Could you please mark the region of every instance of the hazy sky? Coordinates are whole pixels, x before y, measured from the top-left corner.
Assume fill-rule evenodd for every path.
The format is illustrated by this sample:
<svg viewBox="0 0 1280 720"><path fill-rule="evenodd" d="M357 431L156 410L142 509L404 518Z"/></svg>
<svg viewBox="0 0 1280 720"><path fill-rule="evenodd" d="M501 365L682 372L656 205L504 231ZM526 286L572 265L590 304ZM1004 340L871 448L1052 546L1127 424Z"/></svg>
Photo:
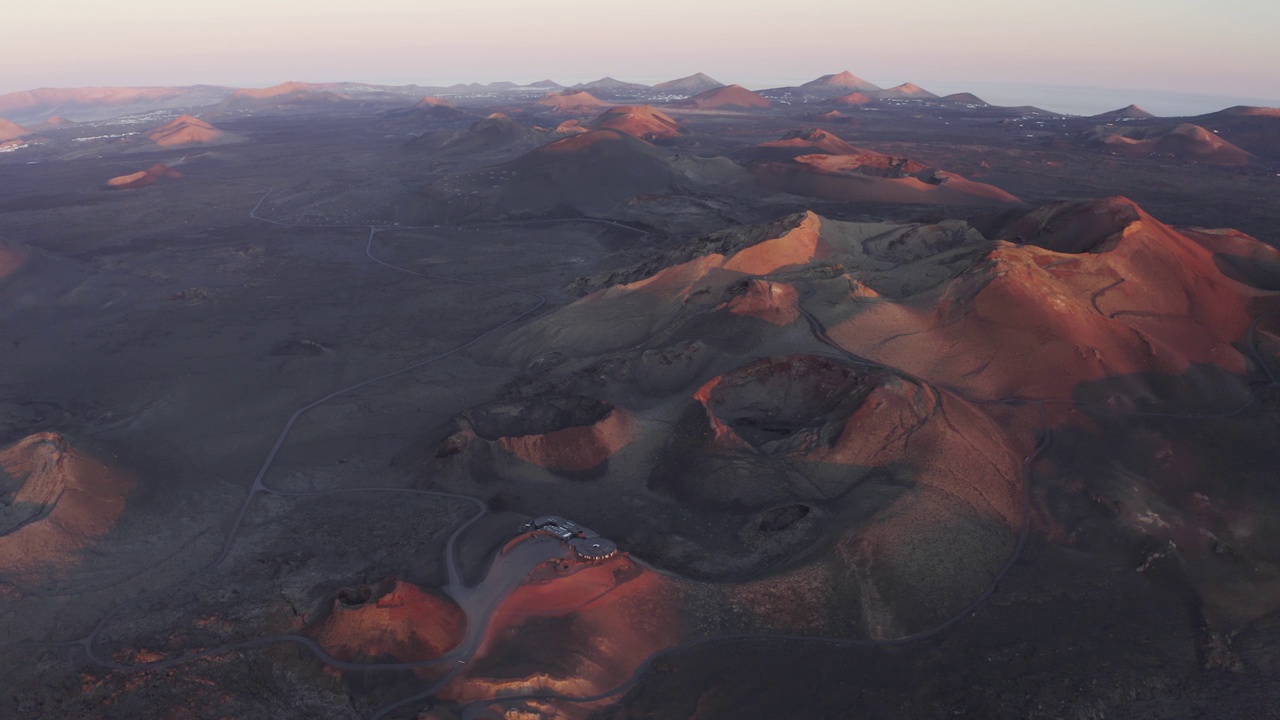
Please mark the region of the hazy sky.
<svg viewBox="0 0 1280 720"><path fill-rule="evenodd" d="M444 84L462 81L580 81L608 74L624 79L655 81L704 71L721 80L762 88L847 69L883 86L910 80L942 92L1003 83L1140 89L1280 101L1280 2L1273 0L646 0L610 2L535 0L217 0L202 2L141 0L26 1L6 3L0 58L0 92L48 86L208 83L260 87L287 80Z"/></svg>

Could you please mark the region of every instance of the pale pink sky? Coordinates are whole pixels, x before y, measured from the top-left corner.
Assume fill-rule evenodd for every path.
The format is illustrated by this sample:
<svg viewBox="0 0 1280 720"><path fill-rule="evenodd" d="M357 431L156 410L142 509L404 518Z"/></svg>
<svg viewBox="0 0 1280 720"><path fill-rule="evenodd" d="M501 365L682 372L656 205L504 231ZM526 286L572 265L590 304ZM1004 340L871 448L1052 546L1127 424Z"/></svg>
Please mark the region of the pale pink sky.
<svg viewBox="0 0 1280 720"><path fill-rule="evenodd" d="M209 2L138 0L67 0L16 3L4 9L4 42L0 44L0 93L45 86L216 84L259 87L286 80L437 84L501 80L528 82L548 77L566 83L610 75L624 79L656 81L703 71L723 81L758 87L787 84L846 69L885 86L910 81L945 92L1000 83L1125 88L1268 100L1280 105L1280 3L1269 0L768 0L638 0L628 3L473 0L446 5L434 0L216 0Z"/></svg>

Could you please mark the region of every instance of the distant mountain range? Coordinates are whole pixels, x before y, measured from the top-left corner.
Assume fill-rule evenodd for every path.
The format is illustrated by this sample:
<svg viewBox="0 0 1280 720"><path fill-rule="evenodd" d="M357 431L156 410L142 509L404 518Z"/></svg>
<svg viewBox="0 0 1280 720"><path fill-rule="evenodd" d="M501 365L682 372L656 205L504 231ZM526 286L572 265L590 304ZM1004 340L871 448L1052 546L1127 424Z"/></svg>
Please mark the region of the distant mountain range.
<svg viewBox="0 0 1280 720"><path fill-rule="evenodd" d="M565 91L586 91L602 105L683 101L697 107L766 107L773 103L824 103L845 107L871 106L880 102L914 101L974 106L988 105L971 93L958 93L941 97L911 82L884 89L848 71L825 75L802 84L754 91L721 82L703 73L650 85L607 77L567 86L550 79L523 84L506 81L486 83L463 83L447 86L383 85L355 82L313 83L290 81L267 88L238 88L208 85L144 87L39 88L0 95L0 117L24 127L47 128L52 117L60 123L94 121L154 111L186 111L201 107L217 111L246 111L280 109L316 104L416 102L427 96L457 98L541 97ZM1096 116L1101 121L1135 121L1155 117L1134 105Z"/></svg>

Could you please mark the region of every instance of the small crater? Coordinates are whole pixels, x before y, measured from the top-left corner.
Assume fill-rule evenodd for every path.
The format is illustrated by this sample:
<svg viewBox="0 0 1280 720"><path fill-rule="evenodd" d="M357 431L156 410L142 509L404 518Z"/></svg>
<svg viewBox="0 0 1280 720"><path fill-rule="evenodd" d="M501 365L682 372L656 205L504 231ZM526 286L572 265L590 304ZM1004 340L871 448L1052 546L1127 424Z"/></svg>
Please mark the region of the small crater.
<svg viewBox="0 0 1280 720"><path fill-rule="evenodd" d="M569 428L593 425L609 415L613 408L611 404L597 399L583 396L559 396L492 402L468 411L467 416L476 435L486 440L494 441L507 437L542 435Z"/></svg>

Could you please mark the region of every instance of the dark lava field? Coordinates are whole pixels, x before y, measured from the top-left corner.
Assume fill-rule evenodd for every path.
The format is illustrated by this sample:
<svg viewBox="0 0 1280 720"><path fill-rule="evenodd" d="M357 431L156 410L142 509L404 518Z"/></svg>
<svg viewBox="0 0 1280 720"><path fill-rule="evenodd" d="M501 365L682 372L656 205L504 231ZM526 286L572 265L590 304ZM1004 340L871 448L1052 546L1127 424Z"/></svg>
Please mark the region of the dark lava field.
<svg viewBox="0 0 1280 720"><path fill-rule="evenodd" d="M1156 118L1133 108L1085 118L903 88L868 91L844 74L762 93L691 78L682 92L606 83L586 90L481 89L442 97L304 84L107 106L88 100L29 106L0 130L0 630L0 717L72 720L434 719L1111 718L1280 718L1280 110L1241 107L1192 118Z"/></svg>

